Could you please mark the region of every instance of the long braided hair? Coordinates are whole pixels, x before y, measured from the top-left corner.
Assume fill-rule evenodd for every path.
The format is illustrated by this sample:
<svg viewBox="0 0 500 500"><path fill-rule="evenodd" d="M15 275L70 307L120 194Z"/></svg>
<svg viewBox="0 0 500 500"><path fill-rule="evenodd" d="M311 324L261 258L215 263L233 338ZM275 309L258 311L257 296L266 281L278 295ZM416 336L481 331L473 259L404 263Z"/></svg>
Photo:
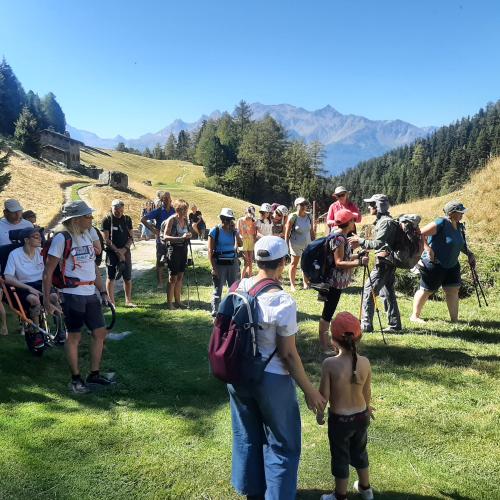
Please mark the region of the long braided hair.
<svg viewBox="0 0 500 500"><path fill-rule="evenodd" d="M351 332L345 332L343 336L343 340L338 343L342 344L340 345L351 352L352 360L352 367L351 384L358 384L357 373L357 354L356 343L354 339L354 334Z"/></svg>

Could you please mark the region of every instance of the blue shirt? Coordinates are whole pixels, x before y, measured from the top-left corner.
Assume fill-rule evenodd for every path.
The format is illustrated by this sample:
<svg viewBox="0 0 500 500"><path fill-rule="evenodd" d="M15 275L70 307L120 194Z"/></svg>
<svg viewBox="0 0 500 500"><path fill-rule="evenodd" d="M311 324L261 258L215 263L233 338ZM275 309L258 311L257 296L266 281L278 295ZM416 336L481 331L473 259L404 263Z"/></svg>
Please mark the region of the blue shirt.
<svg viewBox="0 0 500 500"><path fill-rule="evenodd" d="M235 242L236 237L235 236L236 231L234 230L226 231L220 226L216 226L210 230L209 237L213 238L215 243L216 237L216 231L217 227L219 227L219 234L217 244L215 248L215 256L218 258L233 259L236 257Z"/></svg>
<svg viewBox="0 0 500 500"><path fill-rule="evenodd" d="M460 229L459 228L455 229L450 221L445 218L439 218L435 220L437 228L437 233L429 238L428 242L434 253L435 258L442 267L448 269L457 265L460 253L464 247L464 239Z"/></svg>
<svg viewBox="0 0 500 500"><path fill-rule="evenodd" d="M167 212L166 208L162 205L161 207L151 211L148 215L148 220L155 220L155 227L160 230L162 222L169 218L171 215L175 214L175 210L172 206Z"/></svg>

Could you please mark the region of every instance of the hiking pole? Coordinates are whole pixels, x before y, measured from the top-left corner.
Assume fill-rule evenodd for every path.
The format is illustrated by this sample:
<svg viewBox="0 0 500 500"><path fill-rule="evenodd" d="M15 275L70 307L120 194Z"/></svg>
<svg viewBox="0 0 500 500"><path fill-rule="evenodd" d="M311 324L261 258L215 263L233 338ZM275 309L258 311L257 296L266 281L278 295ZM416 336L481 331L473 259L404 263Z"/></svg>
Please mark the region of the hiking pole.
<svg viewBox="0 0 500 500"><path fill-rule="evenodd" d="M361 321L362 313L362 308L364 292L364 288L366 279L366 274L367 266L363 266L363 276L361 292L361 296L359 312L359 318L358 316L359 321Z"/></svg>
<svg viewBox="0 0 500 500"><path fill-rule="evenodd" d="M194 260L191 242L190 241L188 242L191 256L191 260L193 271L194 278L197 294L198 302L200 302L199 289Z"/></svg>
<svg viewBox="0 0 500 500"><path fill-rule="evenodd" d="M379 310L373 283L371 276L370 271L367 263L366 268L366 269L373 299L374 301L374 305L377 315L379 323L380 329L384 344L388 345L387 344L384 334L381 321L380 312Z"/></svg>
<svg viewBox="0 0 500 500"><path fill-rule="evenodd" d="M190 284L189 273L189 269L187 269L187 272L185 272L187 287L187 299L188 309L190 309Z"/></svg>

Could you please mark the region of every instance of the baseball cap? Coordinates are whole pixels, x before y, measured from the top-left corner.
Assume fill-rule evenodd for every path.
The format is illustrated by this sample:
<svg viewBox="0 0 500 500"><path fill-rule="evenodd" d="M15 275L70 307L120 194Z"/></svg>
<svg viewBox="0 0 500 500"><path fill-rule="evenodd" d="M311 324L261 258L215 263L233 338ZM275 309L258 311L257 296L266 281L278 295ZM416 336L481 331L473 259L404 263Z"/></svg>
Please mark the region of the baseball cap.
<svg viewBox="0 0 500 500"><path fill-rule="evenodd" d="M259 211L260 212L272 212L272 208L270 204L268 203L263 203L260 208Z"/></svg>
<svg viewBox="0 0 500 500"><path fill-rule="evenodd" d="M12 212L23 211L23 207L21 205L17 200L13 199L6 199L4 203L4 209L10 212Z"/></svg>
<svg viewBox="0 0 500 500"><path fill-rule="evenodd" d="M257 241L254 248L255 256L256 261L271 261L279 259L285 257L288 253L288 247L284 239L276 236L264 236Z"/></svg>
<svg viewBox="0 0 500 500"><path fill-rule="evenodd" d="M232 218L234 219L235 217L232 209L228 208L222 208L220 213L220 217Z"/></svg>
<svg viewBox="0 0 500 500"><path fill-rule="evenodd" d="M303 197L299 197L295 199L294 204L295 207L301 204L306 203L307 203L307 200Z"/></svg>
<svg viewBox="0 0 500 500"><path fill-rule="evenodd" d="M364 198L364 202L368 203L375 202L387 202L389 201L387 196L384 194L375 194L370 197L371 198L365 199Z"/></svg>
<svg viewBox="0 0 500 500"><path fill-rule="evenodd" d="M341 225L346 224L350 222L354 219L354 215L350 210L344 209L340 209L342 210L337 211L334 216L334 221L336 225Z"/></svg>
<svg viewBox="0 0 500 500"><path fill-rule="evenodd" d="M343 186L340 186L336 187L334 193L332 194L337 195L343 193L350 192Z"/></svg>
<svg viewBox="0 0 500 500"><path fill-rule="evenodd" d="M354 340L359 340L362 336L360 321L354 316L348 312L339 312L331 323L331 329L332 339L340 341L345 340L348 336L352 335Z"/></svg>
<svg viewBox="0 0 500 500"><path fill-rule="evenodd" d="M111 204L112 207L119 206L124 206L124 202L122 200L118 199L114 199Z"/></svg>
<svg viewBox="0 0 500 500"><path fill-rule="evenodd" d="M456 200L449 201L451 202L446 203L443 209L444 213L448 215L454 212L462 213L462 214L466 212L468 209L464 207L464 205L460 202Z"/></svg>
<svg viewBox="0 0 500 500"><path fill-rule="evenodd" d="M94 209L90 208L84 201L80 200L64 204L62 210L62 214L63 218L62 218L61 222L64 222L72 218L74 218L89 215L93 213Z"/></svg>

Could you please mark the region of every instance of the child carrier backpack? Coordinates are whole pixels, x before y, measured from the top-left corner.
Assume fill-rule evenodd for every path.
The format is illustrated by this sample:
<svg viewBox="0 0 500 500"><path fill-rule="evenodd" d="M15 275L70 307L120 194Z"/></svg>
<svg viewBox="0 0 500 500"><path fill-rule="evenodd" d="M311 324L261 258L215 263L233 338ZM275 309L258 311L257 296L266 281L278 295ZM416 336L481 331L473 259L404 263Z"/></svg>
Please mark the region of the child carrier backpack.
<svg viewBox="0 0 500 500"><path fill-rule="evenodd" d="M386 259L390 261L398 268L407 269L413 268L418 262L423 251L424 245L423 240L419 226L421 219L420 215L412 214L406 214L392 220L392 224L396 225L396 236L393 244L391 248L391 253Z"/></svg>
<svg viewBox="0 0 500 500"><path fill-rule="evenodd" d="M258 295L272 288L283 288L273 279L263 279L254 284L248 291L238 290L239 282L233 283L227 296L221 302L215 320L209 344L208 354L211 370L214 376L225 383L259 383L266 367L276 352L276 348L267 360L263 360L258 345L258 328L257 299Z"/></svg>
<svg viewBox="0 0 500 500"><path fill-rule="evenodd" d="M76 278L65 275L66 261L71 256L72 246L72 239L71 234L67 231L61 231L48 237L42 247L41 253L45 264L49 255L48 253L52 242L55 236L59 234L63 234L65 240L63 253L59 263L54 270L52 278L52 285L58 289L69 288L75 288L79 286L94 284L94 281L88 282L81 281Z"/></svg>
<svg viewBox="0 0 500 500"><path fill-rule="evenodd" d="M329 243L333 238L339 235L331 232L329 235L315 240L308 245L304 250L301 257L301 268L305 276L309 279L312 284L324 282L327 277L328 271L333 264L333 260L330 258Z"/></svg>

